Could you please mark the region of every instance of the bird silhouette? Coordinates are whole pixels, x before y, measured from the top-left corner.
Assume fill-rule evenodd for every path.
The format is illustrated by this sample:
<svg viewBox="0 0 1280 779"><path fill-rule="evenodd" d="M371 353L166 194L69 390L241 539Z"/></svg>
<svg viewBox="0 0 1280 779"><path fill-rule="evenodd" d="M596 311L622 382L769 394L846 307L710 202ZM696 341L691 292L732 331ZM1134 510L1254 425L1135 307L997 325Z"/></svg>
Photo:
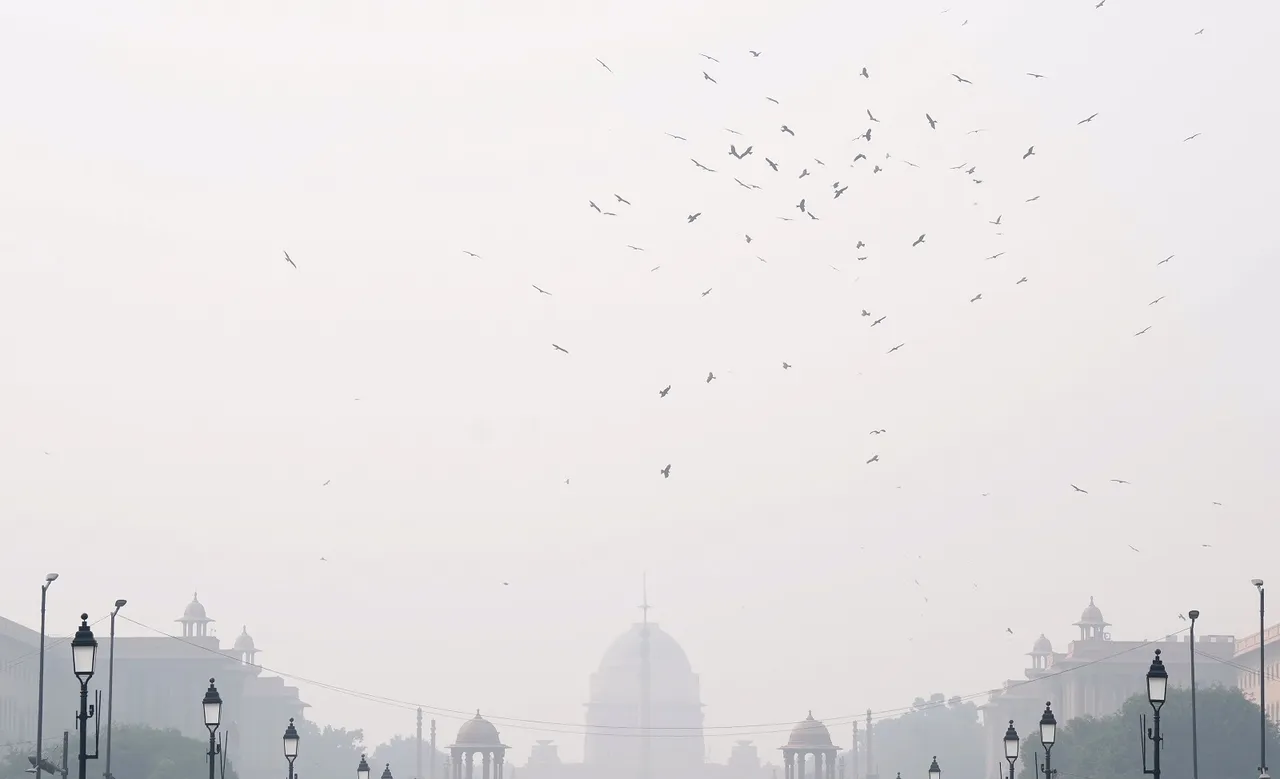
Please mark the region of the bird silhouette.
<svg viewBox="0 0 1280 779"><path fill-rule="evenodd" d="M847 184L845 187L835 190L834 194L834 198L838 198L849 188Z"/></svg>
<svg viewBox="0 0 1280 779"><path fill-rule="evenodd" d="M613 196L615 197L617 202L625 204L630 206L631 202L623 198L615 193Z"/></svg>
<svg viewBox="0 0 1280 779"><path fill-rule="evenodd" d="M700 212L687 216L687 222L691 224L701 216L701 212Z"/></svg>
<svg viewBox="0 0 1280 779"><path fill-rule="evenodd" d="M566 354L569 354L568 350L558 345L553 343L552 345L554 349L555 349Z"/></svg>
<svg viewBox="0 0 1280 779"><path fill-rule="evenodd" d="M701 56L709 60L714 62L719 63L720 61L714 57L711 56L704 53L700 53L700 57Z"/></svg>
<svg viewBox="0 0 1280 779"><path fill-rule="evenodd" d="M715 377L713 372L709 372L706 378L705 382L709 384L711 381L716 379L718 377Z"/></svg>
<svg viewBox="0 0 1280 779"><path fill-rule="evenodd" d="M1187 142L1196 138L1197 137L1199 137L1202 133L1198 132L1184 139L1183 142Z"/></svg>
<svg viewBox="0 0 1280 779"><path fill-rule="evenodd" d="M872 113L868 108L866 112L870 121L875 122L880 122Z"/></svg>
<svg viewBox="0 0 1280 779"><path fill-rule="evenodd" d="M1020 278L1015 284L1016 285L1021 284L1027 282L1028 278L1024 276L1024 277Z"/></svg>
<svg viewBox="0 0 1280 779"><path fill-rule="evenodd" d="M1036 79L1041 79L1047 76L1035 73L1029 72L1025 74Z"/></svg>
<svg viewBox="0 0 1280 779"><path fill-rule="evenodd" d="M877 434L875 435L882 434L886 432L888 432L884 429L875 429L877 430L873 430L868 434Z"/></svg>
<svg viewBox="0 0 1280 779"><path fill-rule="evenodd" d="M754 57L759 57L761 54L761 52L752 50L748 52Z"/></svg>
<svg viewBox="0 0 1280 779"><path fill-rule="evenodd" d="M1165 299L1166 296L1161 296L1156 299L1150 302L1148 305L1154 305L1161 301L1161 300Z"/></svg>
<svg viewBox="0 0 1280 779"><path fill-rule="evenodd" d="M1038 195L1023 201L1028 203L1036 201L1040 199L1040 195Z"/></svg>
<svg viewBox="0 0 1280 779"><path fill-rule="evenodd" d="M788 363L784 361L782 363L782 367L784 370L789 369L793 366Z"/></svg>
<svg viewBox="0 0 1280 779"><path fill-rule="evenodd" d="M1140 331L1134 334L1134 337L1136 337L1146 333L1147 332L1151 329L1151 326L1147 326L1147 327Z"/></svg>
<svg viewBox="0 0 1280 779"><path fill-rule="evenodd" d="M982 299L982 294L980 293L975 296L976 297L971 298L969 302L971 303L976 302Z"/></svg>
<svg viewBox="0 0 1280 779"><path fill-rule="evenodd" d="M1095 117L1099 115L1098 113L1094 113L1088 117L1078 122L1077 121L1077 125L1081 125L1085 123L1091 123Z"/></svg>
<svg viewBox="0 0 1280 779"><path fill-rule="evenodd" d="M799 178L803 178L811 174L809 172L806 167L805 170L804 168L798 177Z"/></svg>
<svg viewBox="0 0 1280 779"><path fill-rule="evenodd" d="M867 159L865 154L860 153L855 156L853 161L855 164L858 160ZM852 163L850 167L853 167Z"/></svg>
<svg viewBox="0 0 1280 779"><path fill-rule="evenodd" d="M484 259L479 255L470 251L464 250L463 253L471 257L479 259Z"/></svg>
<svg viewBox="0 0 1280 779"><path fill-rule="evenodd" d="M1085 490L1084 490L1073 484L1069 485L1076 491L1082 493L1087 494L1089 493Z"/></svg>
<svg viewBox="0 0 1280 779"><path fill-rule="evenodd" d="M702 292L700 296L704 297L708 296L711 292L713 288L708 288L708 289Z"/></svg>
<svg viewBox="0 0 1280 779"><path fill-rule="evenodd" d="M989 221L989 225L990 224L998 226L1001 224L1002 216L1003 215L999 215L996 220L992 221Z"/></svg>
<svg viewBox="0 0 1280 779"><path fill-rule="evenodd" d="M766 98L765 99L776 104L780 104L778 100L772 97L766 96Z"/></svg>
<svg viewBox="0 0 1280 779"><path fill-rule="evenodd" d="M770 159L769 158L765 158L766 163L776 172L778 171L778 164Z"/></svg>
<svg viewBox="0 0 1280 779"><path fill-rule="evenodd" d="M704 71L703 71L702 75L706 81L710 81L712 83L718 83L717 81Z"/></svg>
<svg viewBox="0 0 1280 779"><path fill-rule="evenodd" d="M598 212L603 213L602 209L598 205L593 202L595 201L589 201L589 207L595 210Z"/></svg>
<svg viewBox="0 0 1280 779"><path fill-rule="evenodd" d="M296 263L292 260L286 251L284 251L284 259L292 266L297 269Z"/></svg>
<svg viewBox="0 0 1280 779"><path fill-rule="evenodd" d="M537 291L542 294L550 296L553 293L547 292L549 291L544 290L536 285L530 285Z"/></svg>
<svg viewBox="0 0 1280 779"><path fill-rule="evenodd" d="M1026 159L1029 157L1034 155L1034 146L1030 146L1026 152L1021 159Z"/></svg>
<svg viewBox="0 0 1280 779"><path fill-rule="evenodd" d="M596 58L596 61L609 72L611 73L613 72L608 65L598 58Z"/></svg>
<svg viewBox="0 0 1280 779"><path fill-rule="evenodd" d="M636 251L643 251L645 250L641 247L636 246L632 245L627 245L627 248L629 248Z"/></svg>
<svg viewBox="0 0 1280 779"><path fill-rule="evenodd" d="M890 354L900 349L906 344L902 343L899 344L888 351L887 354Z"/></svg>
<svg viewBox="0 0 1280 779"><path fill-rule="evenodd" d="M863 67L860 73L861 76L865 78L869 78L869 74L867 68Z"/></svg>
<svg viewBox="0 0 1280 779"><path fill-rule="evenodd" d="M925 240L926 234L922 234L913 242L912 247L914 247L924 242Z"/></svg>
<svg viewBox="0 0 1280 779"><path fill-rule="evenodd" d="M790 129L787 125L781 125L781 132L789 134L794 137L795 135L794 131Z"/></svg>
<svg viewBox="0 0 1280 779"><path fill-rule="evenodd" d="M674 139L682 141L686 141L689 140L685 137L669 133L664 133Z"/></svg>
<svg viewBox="0 0 1280 779"><path fill-rule="evenodd" d="M936 129L937 122L926 112L926 118L931 128L932 129Z"/></svg>
<svg viewBox="0 0 1280 779"><path fill-rule="evenodd" d="M665 478L669 478L671 468L671 464L667 464L664 468L659 471Z"/></svg>
<svg viewBox="0 0 1280 779"><path fill-rule="evenodd" d="M866 464L871 464L871 463L879 461L879 456L880 455L876 454L866 461Z"/></svg>
<svg viewBox="0 0 1280 779"><path fill-rule="evenodd" d="M806 200L802 198L795 207L803 213L806 209Z"/></svg>
<svg viewBox="0 0 1280 779"><path fill-rule="evenodd" d="M1126 480L1120 479L1112 479L1109 481L1119 484L1130 484L1130 482Z"/></svg>
<svg viewBox="0 0 1280 779"><path fill-rule="evenodd" d="M1158 262L1157 265L1165 264L1166 263L1176 256L1177 255L1169 255L1169 256L1165 258L1165 259Z"/></svg>
<svg viewBox="0 0 1280 779"><path fill-rule="evenodd" d="M693 163L699 168L705 171L714 173L716 171L704 165L696 160L697 159L690 158Z"/></svg>
<svg viewBox="0 0 1280 779"><path fill-rule="evenodd" d="M972 85L973 82L956 74L952 73L952 77L956 79L960 83L968 84Z"/></svg>
<svg viewBox="0 0 1280 779"><path fill-rule="evenodd" d="M659 393L660 398L665 398L671 389L671 385L667 385L664 389L660 390Z"/></svg>

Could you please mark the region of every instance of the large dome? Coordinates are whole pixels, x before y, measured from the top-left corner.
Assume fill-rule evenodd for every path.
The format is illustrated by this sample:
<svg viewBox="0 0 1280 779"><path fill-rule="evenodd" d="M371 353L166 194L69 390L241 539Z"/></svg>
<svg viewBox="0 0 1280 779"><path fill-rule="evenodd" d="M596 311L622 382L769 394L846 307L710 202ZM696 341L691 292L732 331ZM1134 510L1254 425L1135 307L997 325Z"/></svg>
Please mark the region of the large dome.
<svg viewBox="0 0 1280 779"><path fill-rule="evenodd" d="M1083 610L1080 620L1076 625L1100 625L1104 626L1107 624L1104 619L1101 610L1094 604L1094 599L1091 595L1088 606Z"/></svg>
<svg viewBox="0 0 1280 779"><path fill-rule="evenodd" d="M475 717L463 723L458 732L455 745L488 746L500 746L501 744L498 731L494 725L483 718L478 710Z"/></svg>
<svg viewBox="0 0 1280 779"><path fill-rule="evenodd" d="M247 627L242 625L242 633L238 636L233 645L233 651L242 652L256 652L256 647L252 638L247 632Z"/></svg>
<svg viewBox="0 0 1280 779"><path fill-rule="evenodd" d="M833 745L831 737L827 728L822 722L814 719L811 710L806 719L795 726L791 733L787 747L803 746L810 747L829 747Z"/></svg>
<svg viewBox="0 0 1280 779"><path fill-rule="evenodd" d="M692 674L692 667L687 656L676 640L653 623L636 623L626 632L613 641L604 654L598 670L602 673L617 670L632 670L641 668L642 662L643 635L647 626L648 631L649 653L651 667L666 674Z"/></svg>
<svg viewBox="0 0 1280 779"><path fill-rule="evenodd" d="M186 622L208 622L213 621L208 619L206 611L204 607L198 600L198 594L193 594L193 599L185 608L181 621Z"/></svg>

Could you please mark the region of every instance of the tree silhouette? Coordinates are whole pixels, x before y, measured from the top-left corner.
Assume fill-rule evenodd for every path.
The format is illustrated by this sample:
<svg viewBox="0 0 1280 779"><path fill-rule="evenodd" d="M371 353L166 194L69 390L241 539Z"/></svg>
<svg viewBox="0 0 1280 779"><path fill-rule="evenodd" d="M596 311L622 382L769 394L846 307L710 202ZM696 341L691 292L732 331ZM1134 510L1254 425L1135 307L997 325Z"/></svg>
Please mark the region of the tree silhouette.
<svg viewBox="0 0 1280 779"><path fill-rule="evenodd" d="M207 742L186 737L174 729L156 729L144 726L115 726L112 732L112 775L121 779L189 779L207 776ZM25 773L30 766L27 750L17 750L0 759L0 779L28 779L34 775ZM61 745L55 753L46 752L46 759L61 765ZM228 758L226 775L228 779L237 779L232 760ZM70 773L73 777L76 773L76 747L72 746ZM94 770L94 766L101 763L101 759L90 764L90 770L95 776L101 774L102 766Z"/></svg>
<svg viewBox="0 0 1280 779"><path fill-rule="evenodd" d="M955 698L949 700L939 692L927 699L917 698L910 711L898 717L875 723L873 738L876 768L881 777L892 777L898 772L908 777L925 775L935 754L945 776L976 778L984 776L985 759L983 733L976 704Z"/></svg>
<svg viewBox="0 0 1280 779"><path fill-rule="evenodd" d="M395 776L417 779L425 779L429 776L432 759L432 752L430 744L425 735L422 748L422 777L415 777L417 758L417 745L415 736L397 735L387 742L377 746L373 751L369 759L370 767L377 768L376 774L380 775L382 767L389 763ZM435 757L435 779L446 779L443 756L437 753Z"/></svg>
<svg viewBox="0 0 1280 779"><path fill-rule="evenodd" d="M322 729L314 722L304 720L296 723L300 739L298 762L298 773L310 779L350 779L355 776L360 757L364 754L363 731L359 729L349 730L326 725ZM381 770L372 772L374 776L380 776ZM121 776L118 779L134 779Z"/></svg>
<svg viewBox="0 0 1280 779"><path fill-rule="evenodd" d="M1139 718L1146 714L1150 727L1152 710L1144 692L1129 699L1116 714L1100 718L1081 718L1059 725L1052 753L1052 766L1062 779L1140 779L1143 773ZM1238 690L1217 686L1196 691L1199 769L1201 779L1246 779L1258 776L1260 709ZM1167 700L1161 710L1161 729L1164 740L1161 756L1162 779L1193 779L1190 689L1170 687ZM1036 756L1043 762L1044 749L1037 728L1023 741L1020 779L1033 779ZM1274 723L1268 723L1268 754L1280 755L1280 734ZM1151 745L1148 741L1147 766L1151 766Z"/></svg>

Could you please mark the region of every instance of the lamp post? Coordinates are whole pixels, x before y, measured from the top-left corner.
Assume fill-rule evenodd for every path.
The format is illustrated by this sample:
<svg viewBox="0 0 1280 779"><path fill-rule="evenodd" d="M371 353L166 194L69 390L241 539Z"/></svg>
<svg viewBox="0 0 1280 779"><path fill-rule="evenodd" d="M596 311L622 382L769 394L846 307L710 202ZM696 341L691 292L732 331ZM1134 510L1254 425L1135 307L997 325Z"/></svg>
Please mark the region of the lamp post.
<svg viewBox="0 0 1280 779"><path fill-rule="evenodd" d="M219 727L222 707L222 700L216 687L214 678L210 678L210 683L202 701L204 720L206 726L209 731L209 752L207 753L209 765L209 779L215 779L215 759L221 753L220 746L216 741L215 734Z"/></svg>
<svg viewBox="0 0 1280 779"><path fill-rule="evenodd" d="M941 775L941 771L935 755L928 770L928 775L929 779L940 779Z"/></svg>
<svg viewBox="0 0 1280 779"><path fill-rule="evenodd" d="M87 621L87 613L81 615L82 622L71 643L73 670L80 684L80 711L77 715L80 739L78 779L86 779L87 761L91 759L97 759L96 746L93 756L87 753L87 721L95 716L97 706L88 704L88 684L94 674L97 648L98 644Z"/></svg>
<svg viewBox="0 0 1280 779"><path fill-rule="evenodd" d="M45 651L47 590L58 577L59 573L47 573L41 589L41 617L40 640L40 652L38 678L38 701L36 747L36 760L35 771L36 779L40 779L42 772L43 757L42 748L43 723L44 685Z"/></svg>
<svg viewBox="0 0 1280 779"><path fill-rule="evenodd" d="M1014 727L1013 720L1009 720L1009 726L1003 739L1004 752L1006 758L1009 763L1009 779L1015 779L1015 774L1014 767L1019 755L1020 743L1019 737Z"/></svg>
<svg viewBox="0 0 1280 779"><path fill-rule="evenodd" d="M128 602L124 599L116 599L115 607L111 614L109 645L109 664L107 704L108 708L107 725L107 736L104 775L104 779L113 779L110 770L111 762L113 694L114 658L114 646L116 617L123 606Z"/></svg>
<svg viewBox="0 0 1280 779"><path fill-rule="evenodd" d="M1190 620L1190 668L1191 690L1192 744L1193 768L1193 779L1198 779L1198 740L1197 723L1195 657L1196 653L1195 624L1201 613L1197 610L1191 610L1187 613Z"/></svg>
<svg viewBox="0 0 1280 779"><path fill-rule="evenodd" d="M1152 742L1153 754L1152 769L1146 769L1145 750L1145 741L1143 752L1144 773L1150 775L1155 779L1160 779L1160 757L1162 738L1160 731L1160 711L1166 699L1168 676L1161 658L1161 649L1155 649L1155 655L1146 677L1148 699L1153 710L1153 728L1147 729L1146 737Z"/></svg>
<svg viewBox="0 0 1280 779"><path fill-rule="evenodd" d="M357 779L369 779L371 770L366 760L366 756L362 754L357 770Z"/></svg>
<svg viewBox="0 0 1280 779"><path fill-rule="evenodd" d="M290 718L289 723L284 734L283 739L284 754L288 762L289 771L288 774L289 779L295 779L294 766L294 762L297 756L300 737L294 725L294 719Z"/></svg>
<svg viewBox="0 0 1280 779"><path fill-rule="evenodd" d="M381 775L381 779L393 779L392 774L389 767L389 763L387 763Z"/></svg>
<svg viewBox="0 0 1280 779"><path fill-rule="evenodd" d="M1267 670L1265 662L1265 596L1264 583L1262 579L1253 579L1251 583L1256 587L1259 595L1259 699L1260 709L1260 777L1268 775L1265 755L1266 751L1267 717L1265 685L1267 676Z"/></svg>
<svg viewBox="0 0 1280 779"><path fill-rule="evenodd" d="M1056 740L1056 719L1052 711L1050 702L1046 702L1046 708L1039 723L1040 733L1040 740L1046 751L1043 765L1041 769L1045 775L1045 779L1053 779L1055 773L1051 767L1051 750Z"/></svg>

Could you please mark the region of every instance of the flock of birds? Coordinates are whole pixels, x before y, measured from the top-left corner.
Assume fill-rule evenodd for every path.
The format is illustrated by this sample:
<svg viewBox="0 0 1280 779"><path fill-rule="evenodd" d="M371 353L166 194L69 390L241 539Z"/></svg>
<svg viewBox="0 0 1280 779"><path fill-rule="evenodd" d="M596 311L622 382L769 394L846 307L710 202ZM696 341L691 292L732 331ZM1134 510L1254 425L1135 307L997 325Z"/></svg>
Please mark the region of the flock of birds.
<svg viewBox="0 0 1280 779"><path fill-rule="evenodd" d="M813 221L822 219L813 206L825 198L829 204L839 200L851 185L834 174L835 167L816 156L807 156L804 162L790 164L781 162L782 157L795 153L795 144L801 137L789 123L779 122L775 141L768 148L781 147L779 142L790 144L790 149L757 152L757 142L732 141L728 143L726 153L736 167L732 174L692 156L688 158L696 170L707 175L730 175L737 186L752 191L766 189L761 185L743 180L751 175L749 158L763 161L754 171L768 175L791 176L793 181L816 180L823 171L831 181L826 188L805 181L807 187L785 215L779 214L776 219L786 222L807 219ZM882 173L895 158L886 151L880 160L873 138L879 138L881 121L870 108L865 108L867 126L852 136L849 169L870 170L871 177ZM613 200L602 207L595 199L587 199L586 206L600 217L618 217L619 209L632 208L632 201L620 194L611 193ZM968 177L975 186L985 183L978 165L964 162L948 169ZM974 88L975 82L958 72L938 75L953 80L958 88ZM927 111L922 111L918 120L933 132L943 123ZM889 316L861 309L861 316L873 319L868 325L873 328L885 322ZM865 241L858 239L856 261L863 262L871 257ZM1029 164L1036 155L1036 144L1019 151L1021 160ZM699 69L702 81L713 87L720 83L716 76L704 69ZM1092 125L1102 114L1094 112L1076 121L1077 126ZM927 244L928 234L922 231L909 245L910 250ZM694 211L683 218L687 225L696 225L704 212ZM665 136L678 143L689 143L686 135L666 131ZM667 463L657 471L664 479L671 477L672 463ZM1050 76L1028 70L1024 75L1038 82ZM558 343L550 343L555 352L569 356L571 350ZM859 78L870 80L873 75L865 65L856 73ZM531 288L539 295L552 296L553 292L533 283ZM705 53L698 53L703 60L720 65L722 60ZM657 391L658 398L666 398L673 388L670 384ZM603 59L595 58L600 67L611 75L615 72ZM900 342L887 349L886 354L894 354L907 345ZM999 214L989 225L1002 228L1005 215ZM746 53L751 59L759 59L765 52L749 49ZM967 299L972 305L984 300L982 291ZM1015 287L1030 282L1025 274L1012 281ZM763 99L781 108L781 100L767 94ZM478 253L463 249L464 255L477 260L485 259ZM880 455L874 452L865 462L869 465L880 461ZM645 252L645 247L627 243L626 248L636 252ZM986 132L988 127L966 130L966 136ZM1038 194L1022 200L1026 204L1038 202L1042 197ZM296 270L298 266L286 251L283 259ZM709 370L704 380L708 385L718 377ZM725 127L725 133L742 138L742 132ZM906 159L897 161L914 169L922 167ZM1151 331L1150 325L1132 334L1135 338ZM1070 483L1071 490L1085 495L1089 491ZM741 237L747 245L756 240L748 232ZM984 260L995 260L1005 255L1003 251L987 256ZM1200 138L1201 132L1183 138L1184 143ZM1162 295L1147 303L1152 307L1166 298ZM714 286L701 291L704 298L714 293ZM1175 254L1154 263L1158 266L1168 263ZM782 360L781 368L788 371L793 365ZM885 429L875 429L869 434L878 435L886 433ZM1128 480L1112 479L1115 484L1128 485ZM763 256L755 255L761 263L769 262ZM649 272L660 271L660 264L652 267ZM1101 9L1107 0L1103 0L1094 7ZM762 150L766 148L766 141L758 141ZM1194 35L1205 33L1201 28Z"/></svg>

